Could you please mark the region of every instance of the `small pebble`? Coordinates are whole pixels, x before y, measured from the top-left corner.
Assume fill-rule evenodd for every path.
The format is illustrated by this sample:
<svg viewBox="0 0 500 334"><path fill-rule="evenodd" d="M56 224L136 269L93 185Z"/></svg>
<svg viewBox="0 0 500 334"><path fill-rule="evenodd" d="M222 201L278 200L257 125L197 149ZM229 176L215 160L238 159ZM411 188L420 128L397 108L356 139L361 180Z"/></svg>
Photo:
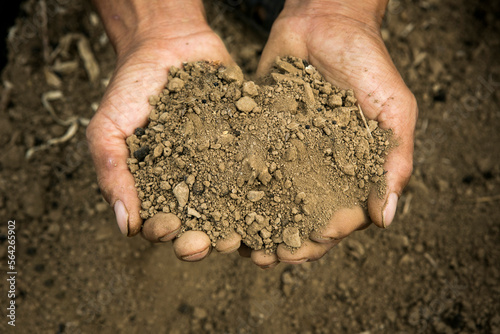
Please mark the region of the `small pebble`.
<svg viewBox="0 0 500 334"><path fill-rule="evenodd" d="M251 81L248 81L243 84L242 91L245 96L250 96L252 97L258 95L258 91L257 87L258 87L255 83Z"/></svg>
<svg viewBox="0 0 500 334"><path fill-rule="evenodd" d="M134 157L135 158L140 162L144 161L145 157L149 154L150 148L149 150L149 146L145 146L141 147L133 153Z"/></svg>
<svg viewBox="0 0 500 334"><path fill-rule="evenodd" d="M342 170L344 173L348 175L353 176L355 175L355 169L354 165L350 164L345 164L347 165L342 166Z"/></svg>
<svg viewBox="0 0 500 334"><path fill-rule="evenodd" d="M236 102L236 106L238 110L239 110L246 113L250 113L257 105L255 101L250 97L246 96L244 96Z"/></svg>
<svg viewBox="0 0 500 334"><path fill-rule="evenodd" d="M179 78L174 78L170 80L169 81L167 84L167 89L170 91L178 92L179 91L184 87L184 81Z"/></svg>
<svg viewBox="0 0 500 334"><path fill-rule="evenodd" d="M136 128L134 132L134 134L138 137L140 137L144 135L145 133L145 129L138 127L140 128Z"/></svg>
<svg viewBox="0 0 500 334"><path fill-rule="evenodd" d="M160 97L156 95L151 95L150 97L149 95L148 101L151 106L156 106L159 101L160 103Z"/></svg>
<svg viewBox="0 0 500 334"><path fill-rule="evenodd" d="M233 82L242 82L244 78L243 74L240 68L238 67L233 66L226 68L222 67L219 69L219 73L221 77L225 80L230 83Z"/></svg>
<svg viewBox="0 0 500 334"><path fill-rule="evenodd" d="M290 247L297 248L301 246L302 242L300 238L299 229L296 227L286 227L283 231L283 240L286 245Z"/></svg>
<svg viewBox="0 0 500 334"><path fill-rule="evenodd" d="M174 195L178 201L179 207L183 208L186 205L189 198L189 189L188 185L184 182L180 183L174 187L173 191Z"/></svg>
<svg viewBox="0 0 500 334"><path fill-rule="evenodd" d="M332 95L328 98L327 105L333 108L340 107L342 106L342 100L341 96L337 95Z"/></svg>
<svg viewBox="0 0 500 334"><path fill-rule="evenodd" d="M189 175L186 179L186 181L185 181L188 186L193 186L195 182L195 176L191 174L192 175Z"/></svg>
<svg viewBox="0 0 500 334"><path fill-rule="evenodd" d="M187 211L187 215L192 216L197 218L201 218L201 214L197 211L194 209L190 207L188 207Z"/></svg>
<svg viewBox="0 0 500 334"><path fill-rule="evenodd" d="M151 201L145 201L141 203L141 206L143 210L148 210L152 205Z"/></svg>
<svg viewBox="0 0 500 334"><path fill-rule="evenodd" d="M249 191L247 195L247 199L251 201L252 202L256 202L260 200L264 197L265 193L262 191Z"/></svg>
<svg viewBox="0 0 500 334"><path fill-rule="evenodd" d="M205 191L205 187L202 182L196 181L193 185L193 193L196 195L201 195Z"/></svg>

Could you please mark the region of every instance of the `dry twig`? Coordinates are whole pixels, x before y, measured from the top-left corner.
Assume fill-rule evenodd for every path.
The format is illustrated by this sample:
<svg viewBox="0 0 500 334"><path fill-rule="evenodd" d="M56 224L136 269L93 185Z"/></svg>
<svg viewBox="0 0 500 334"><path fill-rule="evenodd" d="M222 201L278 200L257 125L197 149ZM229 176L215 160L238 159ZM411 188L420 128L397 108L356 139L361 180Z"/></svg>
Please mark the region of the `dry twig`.
<svg viewBox="0 0 500 334"><path fill-rule="evenodd" d="M413 193L412 195L411 193L407 195L406 198L403 209L402 214L402 216L406 215L410 210L412 198L413 198Z"/></svg>
<svg viewBox="0 0 500 334"><path fill-rule="evenodd" d="M66 132L63 136L56 138L49 139L46 143L30 148L26 153L26 159L30 159L34 153L48 148L51 146L69 141L77 132L79 125L86 126L89 124L89 120L85 118L73 116L66 120L61 119L56 113L54 109L50 103L50 101L56 100L64 98L62 91L50 91L43 94L41 99L43 105L55 122L62 126L69 126Z"/></svg>
<svg viewBox="0 0 500 334"><path fill-rule="evenodd" d="M500 195L496 195L494 196L488 196L480 197L473 199L478 203L485 203L497 201L500 201Z"/></svg>
<svg viewBox="0 0 500 334"><path fill-rule="evenodd" d="M373 138L370 130L365 117L363 113L362 109L359 103L358 102L358 106L359 112L360 114L364 124L367 130L368 134L370 138Z"/></svg>
<svg viewBox="0 0 500 334"><path fill-rule="evenodd" d="M48 66L50 62L50 56L48 30L48 25L47 10L46 1L44 0L40 0L39 3L40 7L41 21L41 29L42 37L43 53L45 64L46 65Z"/></svg>
<svg viewBox="0 0 500 334"><path fill-rule="evenodd" d="M0 103L0 112L4 112L6 109L10 101L11 94L14 86L13 85L12 83L8 81L4 81L4 89L1 96Z"/></svg>

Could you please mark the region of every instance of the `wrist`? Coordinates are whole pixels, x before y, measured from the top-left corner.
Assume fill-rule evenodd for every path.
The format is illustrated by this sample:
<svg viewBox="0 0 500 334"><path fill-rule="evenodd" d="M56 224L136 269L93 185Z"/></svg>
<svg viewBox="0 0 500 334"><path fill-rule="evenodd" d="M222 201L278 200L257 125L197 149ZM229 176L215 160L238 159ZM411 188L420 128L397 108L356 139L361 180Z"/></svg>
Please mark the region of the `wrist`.
<svg viewBox="0 0 500 334"><path fill-rule="evenodd" d="M100 15L109 38L119 57L138 45L149 40L167 40L195 34L208 28L202 0L119 0L92 0Z"/></svg>
<svg viewBox="0 0 500 334"><path fill-rule="evenodd" d="M315 18L329 16L345 17L345 18L357 21L378 30L382 22L385 12L388 0L366 0L358 1L336 0L287 0L284 8L282 12L282 16L287 17L304 17Z"/></svg>

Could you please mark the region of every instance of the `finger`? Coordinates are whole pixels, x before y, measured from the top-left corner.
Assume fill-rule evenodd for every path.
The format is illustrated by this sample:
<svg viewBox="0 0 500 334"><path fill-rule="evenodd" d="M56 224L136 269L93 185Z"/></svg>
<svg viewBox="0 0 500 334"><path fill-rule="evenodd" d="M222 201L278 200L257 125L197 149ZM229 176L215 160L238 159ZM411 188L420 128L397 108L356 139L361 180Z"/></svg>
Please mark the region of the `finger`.
<svg viewBox="0 0 500 334"><path fill-rule="evenodd" d="M368 200L368 212L373 223L379 227L386 228L391 224L395 216L398 200L412 173L413 167L414 132L418 110L415 98L410 92L410 97L405 105L406 111L397 112L396 114L391 115L393 108L388 112L389 116L381 115L379 121L381 128L392 128L394 132L394 136L397 145L389 154L383 167L387 171L386 176L387 190L384 196L380 198L376 188L370 192Z"/></svg>
<svg viewBox="0 0 500 334"><path fill-rule="evenodd" d="M226 254L227 253L231 253L235 251L240 247L241 241L241 237L236 231L232 231L227 237L218 241L217 240L216 247L215 247L218 252Z"/></svg>
<svg viewBox="0 0 500 334"><path fill-rule="evenodd" d="M163 213L161 212L156 214L151 218L146 220L142 228L142 234L145 239L155 243L160 242L166 242L171 240L177 235L179 231L181 226L181 222L179 218L175 215L171 213Z"/></svg>
<svg viewBox="0 0 500 334"><path fill-rule="evenodd" d="M257 76L261 77L268 74L275 61L276 57L280 56L281 57L290 55L304 59L308 58L307 46L301 39L304 32L298 25L291 24L290 21L286 22L278 18L274 23L270 33L269 38L262 53L258 66L257 72Z"/></svg>
<svg viewBox="0 0 500 334"><path fill-rule="evenodd" d="M310 235L310 239L318 243L328 243L335 240L343 239L355 231L366 227L369 223L364 210L361 207L357 206L353 208L344 208L339 210L334 213L326 226L320 231L313 231Z"/></svg>
<svg viewBox="0 0 500 334"><path fill-rule="evenodd" d="M121 232L125 235L132 236L136 234L140 231L142 223L139 213L141 204L136 191L134 179L128 168L126 161L129 156L129 152L125 142L124 135L118 133L115 127L110 120L100 115L96 114L89 125L87 131L87 137L90 149L96 169L99 187L104 198L114 209L118 225Z"/></svg>
<svg viewBox="0 0 500 334"><path fill-rule="evenodd" d="M265 250L255 250L251 252L251 259L255 264L263 269L267 269L274 268L279 262L278 257L276 253L266 254Z"/></svg>
<svg viewBox="0 0 500 334"><path fill-rule="evenodd" d="M210 253L211 249L211 243L210 239L206 233L199 231L188 231L175 240L173 245L174 251L177 257L182 260L192 262L201 260L206 257Z"/></svg>
<svg viewBox="0 0 500 334"><path fill-rule="evenodd" d="M287 247L283 244L279 245L276 253L280 262L291 264L298 264L303 263L307 261L314 261L319 259L323 256L332 248L342 240L333 240L327 243L317 243L311 240L307 240L303 242L301 247L293 251L293 252Z"/></svg>

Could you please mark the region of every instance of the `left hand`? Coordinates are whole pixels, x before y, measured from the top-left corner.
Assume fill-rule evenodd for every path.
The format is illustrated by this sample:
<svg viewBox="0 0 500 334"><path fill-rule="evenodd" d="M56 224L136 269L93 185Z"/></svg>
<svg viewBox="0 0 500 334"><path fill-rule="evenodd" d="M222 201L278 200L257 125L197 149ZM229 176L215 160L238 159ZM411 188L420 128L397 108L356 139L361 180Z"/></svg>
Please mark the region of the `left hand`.
<svg viewBox="0 0 500 334"><path fill-rule="evenodd" d="M334 214L325 228L320 232L313 232L298 250L292 253L280 244L276 254L267 255L262 251L253 251L251 255L253 262L262 267L269 268L281 262L295 264L319 259L329 250L353 232L367 227L372 222L379 227L387 228L394 219L398 199L409 180L412 170L414 132L418 110L415 97L407 87L392 61L381 37L380 26L386 4L385 0L375 0L352 4L341 0L321 1L308 1L288 0L283 11L274 24L267 44L263 52L258 71L260 75L266 74L277 56L291 55L305 59L311 64L332 84L345 89L349 88L353 89L366 117L378 121L381 128L393 130L398 144L388 155L384 168L386 170L387 192L381 199L373 189L368 198L368 213L359 207L341 209Z"/></svg>

